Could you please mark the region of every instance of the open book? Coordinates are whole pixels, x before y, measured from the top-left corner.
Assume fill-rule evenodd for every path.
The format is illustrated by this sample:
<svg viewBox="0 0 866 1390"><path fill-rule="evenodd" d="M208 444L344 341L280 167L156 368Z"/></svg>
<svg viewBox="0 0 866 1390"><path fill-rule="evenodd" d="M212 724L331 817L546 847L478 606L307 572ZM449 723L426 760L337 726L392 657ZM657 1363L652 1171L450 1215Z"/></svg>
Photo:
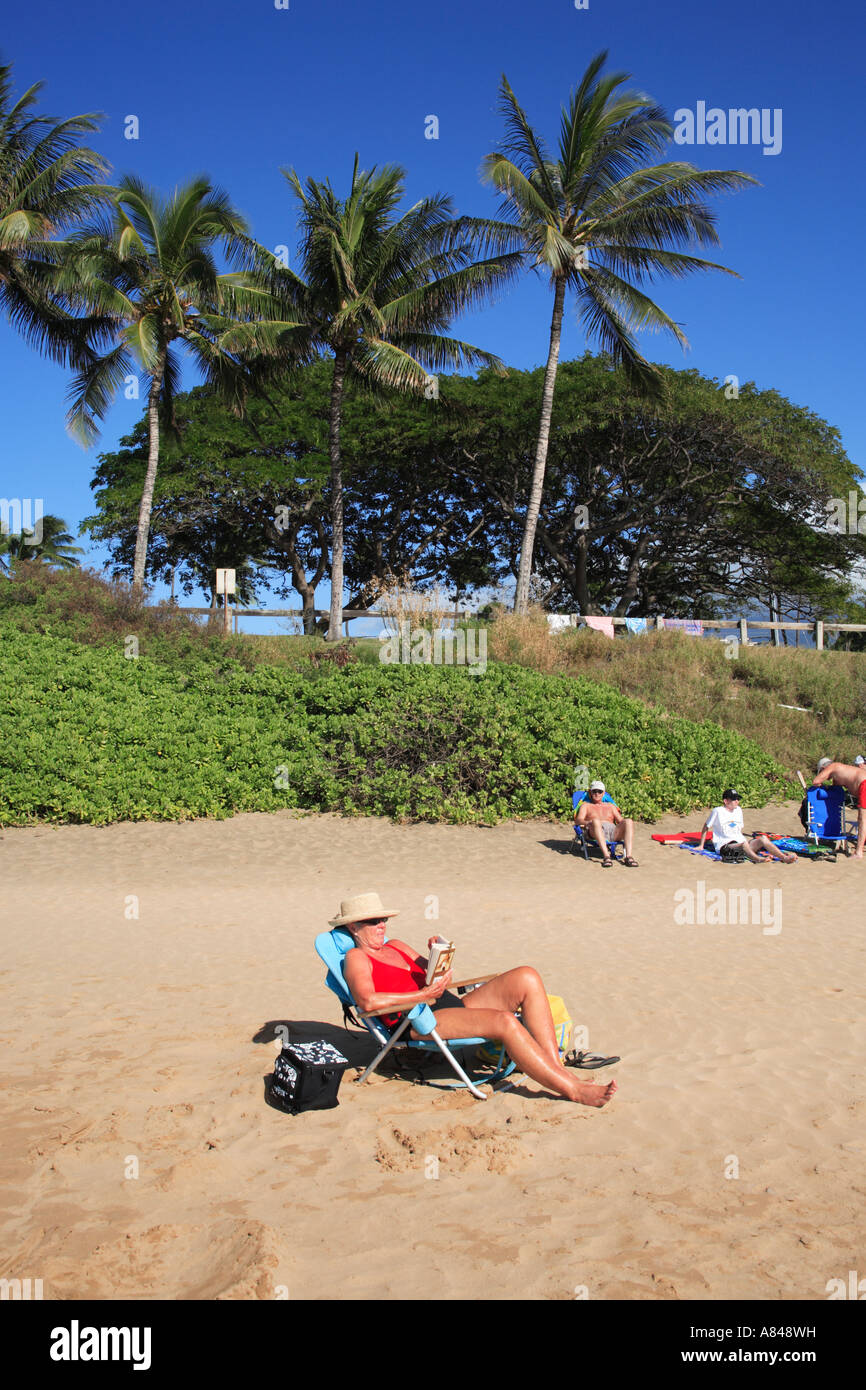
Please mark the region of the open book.
<svg viewBox="0 0 866 1390"><path fill-rule="evenodd" d="M441 937L435 937L431 943L425 983L429 985L444 976L451 967L455 949L453 943Z"/></svg>

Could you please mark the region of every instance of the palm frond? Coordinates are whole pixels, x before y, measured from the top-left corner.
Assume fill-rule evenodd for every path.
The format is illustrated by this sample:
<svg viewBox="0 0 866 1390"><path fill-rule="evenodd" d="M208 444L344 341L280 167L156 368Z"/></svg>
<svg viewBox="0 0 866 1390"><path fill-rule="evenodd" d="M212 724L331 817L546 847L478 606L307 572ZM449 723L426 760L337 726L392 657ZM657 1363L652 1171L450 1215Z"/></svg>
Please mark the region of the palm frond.
<svg viewBox="0 0 866 1390"><path fill-rule="evenodd" d="M70 404L67 416L67 429L72 436L87 447L98 437L99 423L126 377L132 370L132 359L124 342L101 357L92 359L74 376L67 393Z"/></svg>

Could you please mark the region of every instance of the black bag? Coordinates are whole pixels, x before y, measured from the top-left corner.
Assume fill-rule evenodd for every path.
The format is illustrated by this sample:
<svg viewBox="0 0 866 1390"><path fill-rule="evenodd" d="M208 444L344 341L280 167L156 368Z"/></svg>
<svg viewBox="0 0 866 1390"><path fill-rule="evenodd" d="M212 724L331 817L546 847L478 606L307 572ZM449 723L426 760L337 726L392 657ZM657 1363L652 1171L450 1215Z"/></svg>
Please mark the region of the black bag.
<svg viewBox="0 0 866 1390"><path fill-rule="evenodd" d="M804 796L801 802L798 812L799 818L804 829L809 830L808 798Z"/></svg>
<svg viewBox="0 0 866 1390"><path fill-rule="evenodd" d="M296 1114L304 1110L332 1108L338 1105L337 1094L344 1070L349 1064L347 1059L331 1044L322 1039L303 1043L285 1044L276 1060L268 1094L271 1104L287 1113Z"/></svg>

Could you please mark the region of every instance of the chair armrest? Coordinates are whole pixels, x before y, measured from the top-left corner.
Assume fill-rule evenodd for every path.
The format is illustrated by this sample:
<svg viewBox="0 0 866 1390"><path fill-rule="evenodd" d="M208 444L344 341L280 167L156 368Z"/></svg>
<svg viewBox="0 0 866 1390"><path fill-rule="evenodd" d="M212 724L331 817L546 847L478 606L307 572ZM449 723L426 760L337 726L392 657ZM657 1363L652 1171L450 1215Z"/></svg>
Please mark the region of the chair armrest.
<svg viewBox="0 0 866 1390"><path fill-rule="evenodd" d="M452 987L457 990L471 986L482 984L497 977L495 972L479 977L475 977L457 982Z"/></svg>
<svg viewBox="0 0 866 1390"><path fill-rule="evenodd" d="M392 1006L365 1012L358 1011L358 1016L361 1020L371 1018L390 1013L406 1016L411 1023L416 1033L426 1036L434 1030L436 1026L435 1016L426 1003L420 1002L410 1008L396 1009Z"/></svg>

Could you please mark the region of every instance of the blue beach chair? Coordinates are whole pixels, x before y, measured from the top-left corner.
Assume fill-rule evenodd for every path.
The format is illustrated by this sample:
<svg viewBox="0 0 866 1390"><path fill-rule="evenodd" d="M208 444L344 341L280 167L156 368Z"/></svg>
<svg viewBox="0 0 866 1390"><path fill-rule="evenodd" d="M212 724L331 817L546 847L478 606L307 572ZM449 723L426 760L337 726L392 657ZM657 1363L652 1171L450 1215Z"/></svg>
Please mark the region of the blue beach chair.
<svg viewBox="0 0 866 1390"><path fill-rule="evenodd" d="M806 834L818 846L823 842L832 844L837 851L842 849L848 855L852 844L856 844L856 822L851 826L846 813L846 792L844 788L833 786L813 786L807 788L805 797L807 814Z"/></svg>
<svg viewBox="0 0 866 1390"><path fill-rule="evenodd" d="M591 849L601 852L594 836L585 834L581 826L573 825L575 840L573 844L573 849L582 848L585 859L589 861ZM575 811L579 804L588 798L588 791L575 790L572 797L572 806ZM620 851L624 852L624 846L618 842L608 842L608 849L613 859L620 859ZM601 800L616 805L609 793L605 792Z"/></svg>
<svg viewBox="0 0 866 1390"><path fill-rule="evenodd" d="M494 1071L470 1077L450 1049L459 1050L484 1046L490 1040L472 1037L444 1041L437 1031L435 1015L428 1005L420 1004L411 1009L390 1029L378 1015L395 1013L393 1007L367 1013L359 1010L345 981L343 968L346 954L355 945L351 935L340 927L318 935L315 942L316 951L327 967L326 983L343 1005L344 1018L353 1008L381 1049L359 1079L363 1081L376 1070L397 1042L419 1051L440 1052L459 1079L455 1082L439 1083L447 1086L468 1088L477 1099L486 1101L487 1097L478 1085L501 1081L515 1070L515 1063L506 1056L504 1046L499 1049L499 1058ZM459 992L493 977L487 976L455 984L454 989ZM402 1036L410 1026L424 1036L421 1041Z"/></svg>

